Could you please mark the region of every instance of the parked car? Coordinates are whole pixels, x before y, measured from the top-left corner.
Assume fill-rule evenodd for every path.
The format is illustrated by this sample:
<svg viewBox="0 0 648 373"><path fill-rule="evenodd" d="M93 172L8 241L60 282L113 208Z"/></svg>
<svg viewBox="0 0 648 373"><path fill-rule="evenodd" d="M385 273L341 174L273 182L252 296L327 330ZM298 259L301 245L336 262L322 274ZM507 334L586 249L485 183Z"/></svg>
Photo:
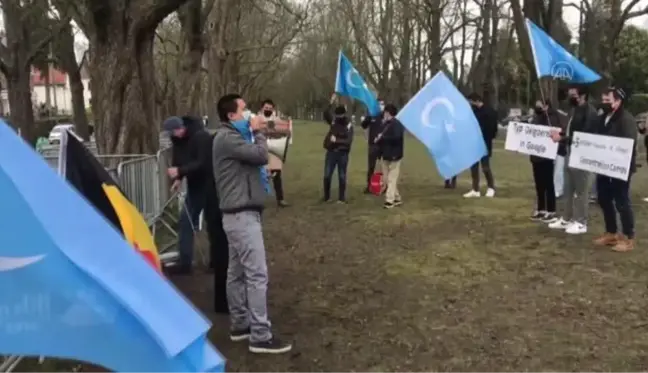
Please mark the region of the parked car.
<svg viewBox="0 0 648 373"><path fill-rule="evenodd" d="M74 124L66 123L62 123L64 124L59 124L54 126L50 132L48 139L51 144L56 144L60 143L61 138L63 131L68 131L75 136L78 140L82 141L84 140L75 133L75 128Z"/></svg>

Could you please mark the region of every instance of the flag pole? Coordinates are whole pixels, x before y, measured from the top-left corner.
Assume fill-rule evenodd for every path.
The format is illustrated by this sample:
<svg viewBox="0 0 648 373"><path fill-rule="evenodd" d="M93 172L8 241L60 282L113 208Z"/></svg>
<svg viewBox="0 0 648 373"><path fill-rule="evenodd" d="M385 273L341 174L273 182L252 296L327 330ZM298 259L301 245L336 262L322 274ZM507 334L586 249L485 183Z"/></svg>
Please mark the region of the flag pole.
<svg viewBox="0 0 648 373"><path fill-rule="evenodd" d="M527 32L529 40L531 50L534 64L536 72L536 76L538 80L538 84L540 92L540 95L544 105L548 104L547 103L542 86L540 74L538 68L537 57L530 28L529 22L533 22L526 18L525 20ZM545 115L547 119L549 126L551 126L551 120L548 114L548 111L545 111Z"/></svg>

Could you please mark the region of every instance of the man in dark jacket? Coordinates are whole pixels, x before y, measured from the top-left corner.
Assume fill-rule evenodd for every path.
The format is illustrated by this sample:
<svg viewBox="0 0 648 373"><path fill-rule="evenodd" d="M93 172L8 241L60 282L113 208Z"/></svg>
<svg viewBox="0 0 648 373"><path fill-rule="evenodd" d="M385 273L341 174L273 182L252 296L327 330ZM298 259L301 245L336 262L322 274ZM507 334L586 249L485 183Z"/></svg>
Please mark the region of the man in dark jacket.
<svg viewBox="0 0 648 373"><path fill-rule="evenodd" d="M606 233L594 241L597 245L612 246L614 251L621 252L626 252L634 249L634 223L634 217L629 194L632 175L636 170L636 143L638 132L635 118L623 107L626 96L625 90L618 88L610 88L602 95L601 106L604 114L597 124L596 133L601 135L633 139L635 143L633 151L630 168L630 174L627 181L622 180L599 174L596 179L598 202L603 213ZM617 221L617 211L620 217L623 234L618 234Z"/></svg>
<svg viewBox="0 0 648 373"><path fill-rule="evenodd" d="M398 183L401 161L403 157L404 149L404 127L400 121L396 118L397 110L396 106L392 104L387 104L384 109L384 129L376 136L375 143L379 146L382 157L382 162L383 178L386 182L386 199L384 205L385 208L389 209L402 204L401 196L398 190Z"/></svg>
<svg viewBox="0 0 648 373"><path fill-rule="evenodd" d="M570 104L573 108L572 115L567 126L566 130L557 130L552 133L552 140L559 142L559 155L562 147L565 159L563 164L564 172L564 182L565 210L562 216L549 223L549 228L565 230L569 234L583 234L587 232L588 203L589 193L592 176L590 172L569 167L569 156L574 132L593 133L597 117L596 110L588 101L588 94L584 86L576 86L568 90Z"/></svg>
<svg viewBox="0 0 648 373"><path fill-rule="evenodd" d="M376 137L383 131L383 117L382 112L384 112L385 104L383 100L379 98L379 102L381 113L375 116L368 115L367 114L361 124L362 129L367 131L368 149L367 174L366 179L366 186L364 192L366 195L371 193L369 189L371 178L375 170L377 160L381 157L380 148L375 142Z"/></svg>
<svg viewBox="0 0 648 373"><path fill-rule="evenodd" d="M547 223L553 222L556 217L556 198L554 180L554 160L531 155L530 160L532 165L533 177L535 186L537 202L537 206L535 211L530 218L535 221L541 221ZM532 124L555 127L560 130L560 115L557 111L553 109L551 103L541 100L537 100L535 106L535 113L532 120Z"/></svg>
<svg viewBox="0 0 648 373"><path fill-rule="evenodd" d="M223 213L223 226L230 244L229 266L227 276L227 293L230 312L230 340L235 341L249 341L248 350L254 353L284 353L290 351L293 346L289 343L283 343L273 335L267 311L267 293L268 279L266 254L262 231L261 216L266 198L270 190L268 175L265 167L268 161L268 152L267 141L261 130L267 125L259 115L249 120L244 114L247 103L238 95L230 94L220 98L217 104L218 114L222 123L215 134L213 142L213 171L220 200L220 207Z"/></svg>
<svg viewBox="0 0 648 373"><path fill-rule="evenodd" d="M352 145L354 132L352 123L347 115L346 109L342 104L335 108L333 116L329 112L324 115L325 119L329 125L329 130L324 139L323 146L326 150L323 182L324 194L323 201L327 203L330 199L330 191L333 172L337 169L339 185L339 194L338 203L346 203L346 193L347 171L350 150Z"/></svg>
<svg viewBox="0 0 648 373"><path fill-rule="evenodd" d="M488 154L482 158L480 162L475 163L471 168L472 190L463 196L467 198L481 197L479 182L479 168L480 164L487 181L488 188L486 194L487 197L495 197L495 191L494 180L490 164L490 158L492 155L492 143L497 134L497 112L492 108L484 103L480 95L476 93L472 93L467 97L473 109L474 113L479 123L488 152Z"/></svg>
<svg viewBox="0 0 648 373"><path fill-rule="evenodd" d="M187 192L180 217L179 228L178 248L180 255L179 263L171 271L175 274L190 274L192 269L194 236L200 214L204 210L210 244L211 258L210 268L217 269L217 278L225 267L221 267L227 256L227 240L222 227L221 215L218 205L218 199L215 188L213 175L211 171L211 137L206 131L200 118L190 116L174 117L167 118L163 125L164 129L171 134L172 148L172 167L167 170L168 175L173 181L173 189L178 189L183 179L187 181ZM221 279L222 286L217 287L217 291L222 290L218 296L216 310L225 312L227 308L224 291L225 281Z"/></svg>

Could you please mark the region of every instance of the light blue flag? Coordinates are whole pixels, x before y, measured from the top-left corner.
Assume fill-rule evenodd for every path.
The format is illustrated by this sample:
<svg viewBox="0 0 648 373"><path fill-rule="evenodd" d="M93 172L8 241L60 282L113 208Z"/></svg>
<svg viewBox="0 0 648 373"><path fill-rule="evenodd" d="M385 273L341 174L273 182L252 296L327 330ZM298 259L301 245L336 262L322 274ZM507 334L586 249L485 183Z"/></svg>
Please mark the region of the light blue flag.
<svg viewBox="0 0 648 373"><path fill-rule="evenodd" d="M398 112L397 117L409 131L424 144L434 159L439 172L444 179L449 179L476 163L488 153L479 124L469 103L443 72L439 72Z"/></svg>
<svg viewBox="0 0 648 373"><path fill-rule="evenodd" d="M566 80L573 83L591 83L600 80L601 76L592 70L581 62L553 39L543 30L527 18L526 23L538 78L543 77L550 76L556 79Z"/></svg>
<svg viewBox="0 0 648 373"><path fill-rule="evenodd" d="M0 295L0 354L56 357L90 362L115 371L203 372L224 370L224 360L205 338L211 325L178 291L147 263L97 211L4 123L0 120L0 197L4 211L0 216Z"/></svg>
<svg viewBox="0 0 648 373"><path fill-rule="evenodd" d="M349 96L363 102L366 106L370 115L375 116L380 114L380 107L376 97L369 89L364 80L346 56L340 50L339 56L335 87L335 92L343 96Z"/></svg>

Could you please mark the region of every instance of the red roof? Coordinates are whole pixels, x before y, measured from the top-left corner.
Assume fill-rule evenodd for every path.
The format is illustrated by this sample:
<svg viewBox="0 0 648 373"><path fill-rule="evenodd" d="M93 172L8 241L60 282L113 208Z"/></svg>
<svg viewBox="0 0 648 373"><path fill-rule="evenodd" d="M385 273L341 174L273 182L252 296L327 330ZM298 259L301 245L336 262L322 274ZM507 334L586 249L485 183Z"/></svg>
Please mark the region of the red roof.
<svg viewBox="0 0 648 373"><path fill-rule="evenodd" d="M50 84L55 85L66 85L67 75L63 72L54 68L50 68ZM34 67L32 67L31 76L31 86L40 86L45 85L45 75L41 71Z"/></svg>

